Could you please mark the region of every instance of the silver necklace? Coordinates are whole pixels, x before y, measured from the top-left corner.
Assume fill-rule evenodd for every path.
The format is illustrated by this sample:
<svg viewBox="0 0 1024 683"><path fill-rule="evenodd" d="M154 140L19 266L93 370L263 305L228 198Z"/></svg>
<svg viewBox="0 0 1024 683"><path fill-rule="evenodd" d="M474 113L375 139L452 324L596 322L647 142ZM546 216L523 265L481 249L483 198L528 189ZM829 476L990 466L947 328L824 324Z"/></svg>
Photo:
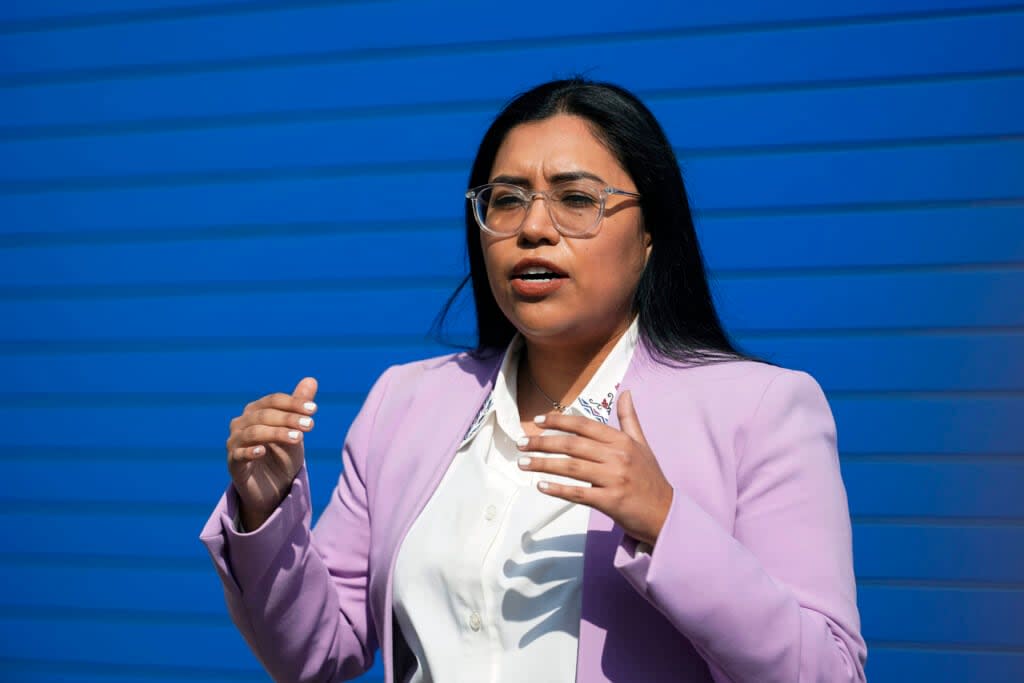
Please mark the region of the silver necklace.
<svg viewBox="0 0 1024 683"><path fill-rule="evenodd" d="M547 395L544 391L535 381L532 376L532 372L527 372L526 375L528 380L532 385L546 400L552 404L554 410L561 412L565 410L566 406Z"/></svg>

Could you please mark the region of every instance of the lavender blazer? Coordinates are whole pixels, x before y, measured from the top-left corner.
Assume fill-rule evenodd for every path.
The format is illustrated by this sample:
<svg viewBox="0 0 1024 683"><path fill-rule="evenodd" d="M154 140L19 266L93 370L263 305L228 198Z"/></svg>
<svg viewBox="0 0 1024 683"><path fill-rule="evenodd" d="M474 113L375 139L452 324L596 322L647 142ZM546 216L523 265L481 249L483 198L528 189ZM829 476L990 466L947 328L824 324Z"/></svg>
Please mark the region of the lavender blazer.
<svg viewBox="0 0 1024 683"><path fill-rule="evenodd" d="M818 384L808 375L760 363L741 361L675 369L655 362L641 343L621 385L631 390L644 433L676 493L653 555L636 552L636 543L603 513L591 512L585 550L577 681L706 681L808 683L815 681L863 681L866 647L859 630L847 500L839 471L834 420ZM399 545L440 481L469 425L492 387L501 357L482 361L460 354L389 368L375 384L349 431L343 450L343 471L333 498L311 533L309 485L303 468L277 512L256 532L241 535L232 527L238 499L230 486L200 535L219 573L232 619L266 668L277 681L338 681L357 676L371 666L376 649L382 648L387 682L400 681L409 663L408 651L392 617L392 582Z"/></svg>

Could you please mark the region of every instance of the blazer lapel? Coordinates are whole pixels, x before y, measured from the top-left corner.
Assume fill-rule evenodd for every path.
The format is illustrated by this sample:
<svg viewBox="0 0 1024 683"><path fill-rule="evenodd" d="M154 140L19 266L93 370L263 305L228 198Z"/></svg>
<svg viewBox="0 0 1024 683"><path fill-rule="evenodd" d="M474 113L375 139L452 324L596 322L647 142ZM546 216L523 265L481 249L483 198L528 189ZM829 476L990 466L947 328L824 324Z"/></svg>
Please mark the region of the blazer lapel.
<svg viewBox="0 0 1024 683"><path fill-rule="evenodd" d="M410 526L433 494L454 457L461 441L491 389L502 355L480 361L461 354L447 361L441 372L429 372L430 384L420 384L403 411L409 421L402 428L401 441L382 465L386 470L380 481L388 482L391 490L404 492L395 502L390 518L388 535L394 539L394 548L398 548Z"/></svg>
<svg viewBox="0 0 1024 683"><path fill-rule="evenodd" d="M579 637L576 681L587 682L608 680L606 671L620 668L613 662L604 661L621 655L604 649L604 645L608 624L630 618L631 613L628 607L636 601L634 590L616 570L613 563L616 551L623 538L623 531L610 517L594 508L590 514L585 548L580 630ZM642 340L637 346L619 388L618 395L629 389L640 404L645 404L649 388L648 381L656 364ZM620 429L617 410L614 406L609 419L609 426Z"/></svg>

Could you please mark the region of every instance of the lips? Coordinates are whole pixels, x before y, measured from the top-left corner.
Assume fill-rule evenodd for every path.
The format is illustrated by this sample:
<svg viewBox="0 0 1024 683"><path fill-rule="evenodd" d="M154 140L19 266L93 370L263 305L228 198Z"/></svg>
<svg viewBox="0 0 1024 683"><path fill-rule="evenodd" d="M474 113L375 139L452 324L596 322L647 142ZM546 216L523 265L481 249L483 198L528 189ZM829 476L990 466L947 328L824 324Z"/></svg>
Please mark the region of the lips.
<svg viewBox="0 0 1024 683"><path fill-rule="evenodd" d="M547 281L561 279L568 277L564 270L559 268L550 262L542 259L528 258L520 261L513 269L510 277L514 280L531 281Z"/></svg>
<svg viewBox="0 0 1024 683"><path fill-rule="evenodd" d="M536 301L555 293L568 279L568 275L563 270L546 260L534 258L528 258L519 262L512 271L510 277L512 290L526 300Z"/></svg>

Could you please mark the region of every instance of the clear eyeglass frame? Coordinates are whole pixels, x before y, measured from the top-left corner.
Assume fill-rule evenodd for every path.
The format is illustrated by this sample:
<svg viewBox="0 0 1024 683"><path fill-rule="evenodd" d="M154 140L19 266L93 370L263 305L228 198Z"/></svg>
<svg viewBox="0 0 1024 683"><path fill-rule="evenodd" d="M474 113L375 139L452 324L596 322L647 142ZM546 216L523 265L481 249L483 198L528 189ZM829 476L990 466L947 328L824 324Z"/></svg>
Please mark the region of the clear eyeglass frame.
<svg viewBox="0 0 1024 683"><path fill-rule="evenodd" d="M545 207L555 229L563 236L580 238L593 236L597 233L605 213L607 197L612 196L623 196L638 199L642 198L640 194L609 186L601 186L595 182L593 190L600 198L598 211L592 225L584 230L570 230L561 225L552 207L557 200L551 194L562 189L545 191L537 190L529 190L517 185L506 183L489 183L469 189L464 196L472 205L474 218L482 232L501 237L517 236L521 231L533 201L539 197L545 199ZM488 191L498 188L503 189L518 195L525 202L522 219L513 231L497 231L487 226L484 217L486 210L481 201ZM569 183L578 188L580 183Z"/></svg>

